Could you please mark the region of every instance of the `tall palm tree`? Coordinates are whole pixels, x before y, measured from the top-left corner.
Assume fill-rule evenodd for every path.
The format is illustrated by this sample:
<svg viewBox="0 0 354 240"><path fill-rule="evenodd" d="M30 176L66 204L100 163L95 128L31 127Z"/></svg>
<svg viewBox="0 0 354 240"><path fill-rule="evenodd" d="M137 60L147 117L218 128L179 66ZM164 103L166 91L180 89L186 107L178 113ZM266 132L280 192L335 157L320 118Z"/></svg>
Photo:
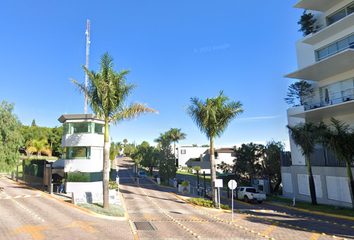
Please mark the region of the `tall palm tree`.
<svg viewBox="0 0 354 240"><path fill-rule="evenodd" d="M128 141L129 140L125 139L123 140L124 144L124 148L125 147Z"/></svg>
<svg viewBox="0 0 354 240"><path fill-rule="evenodd" d="M201 132L205 133L207 137L210 141L210 165L212 188L212 194L213 202L214 206L218 206L217 191L214 184L216 178L216 174L214 154L214 138L221 136L226 129L228 125L235 117L243 112L242 103L238 101L234 101L228 102L229 98L223 95L223 91L220 91L219 95L215 98L207 98L205 102L195 97L191 99L191 105L185 107L187 113L193 120L201 131Z"/></svg>
<svg viewBox="0 0 354 240"><path fill-rule="evenodd" d="M106 53L101 56L100 67L99 72L89 71L84 65L83 67L85 72L89 77L89 85L87 91L90 105L97 116L105 121L104 144L103 177L103 209L109 209L109 167L109 124L112 123L116 124L124 120L128 120L147 113L157 113L157 111L147 107L141 103L133 103L128 106L125 104L128 98L134 89L139 86L132 84L128 84L126 77L130 70L124 70L117 73L113 68L113 59L110 53ZM84 84L80 84L74 80L70 79L77 87L81 93L85 93L86 88Z"/></svg>
<svg viewBox="0 0 354 240"><path fill-rule="evenodd" d="M170 136L170 137L174 143L174 154L175 164L177 164L176 159L176 143L178 143L180 139L181 140L182 140L186 138L186 134L181 132L181 129L175 128L171 128L168 132L168 133Z"/></svg>
<svg viewBox="0 0 354 240"><path fill-rule="evenodd" d="M338 159L345 162L346 164L347 173L349 190L351 198L353 211L354 209L354 184L353 175L351 169L351 164L353 160L354 154L354 148L352 144L354 140L354 129L350 128L349 124L344 123L334 118L331 118L331 124L324 135L324 142L327 148L333 152Z"/></svg>
<svg viewBox="0 0 354 240"><path fill-rule="evenodd" d="M321 130L324 126L322 124L318 125L310 122L302 122L295 125L296 126L292 126L286 125L289 130L291 136L296 146L300 147L302 155L304 156L306 160L308 173L309 177L309 185L310 191L311 201L313 205L317 205L317 201L314 180L310 160L310 156L315 150L315 144L320 142L320 138Z"/></svg>

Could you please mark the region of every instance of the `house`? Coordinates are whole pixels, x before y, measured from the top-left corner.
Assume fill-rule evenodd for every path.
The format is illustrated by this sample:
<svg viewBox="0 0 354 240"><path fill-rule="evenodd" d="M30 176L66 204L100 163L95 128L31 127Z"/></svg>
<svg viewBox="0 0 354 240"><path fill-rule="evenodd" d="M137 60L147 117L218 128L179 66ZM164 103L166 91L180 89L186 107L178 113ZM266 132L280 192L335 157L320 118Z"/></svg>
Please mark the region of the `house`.
<svg viewBox="0 0 354 240"><path fill-rule="evenodd" d="M64 170L66 182L66 193L74 192L78 191L83 192L102 192L103 151L104 139L104 122L93 114L64 114L58 119L63 125L64 132L62 139ZM69 181L75 177L76 181Z"/></svg>
<svg viewBox="0 0 354 240"><path fill-rule="evenodd" d="M314 98L306 105L291 108L287 110L288 125L292 126L300 122L323 122L329 125L331 116L354 127L354 9L354 0L301 0L293 7L304 9L313 14L317 21L314 23L321 27L318 32L312 33L297 41L296 46L298 70L284 76L288 78L306 80L311 84L315 92ZM316 152L311 157L311 163L313 172L318 203L347 207L351 207L351 203L345 163L338 161L331 152L321 146L316 146ZM306 162L300 151L290 137L291 161L283 161L282 171L283 193L285 197L300 199L306 201L310 201L310 195Z"/></svg>
<svg viewBox="0 0 354 240"><path fill-rule="evenodd" d="M178 166L183 167L181 166L186 166L190 167L199 166L202 168L201 172L205 171L206 174L210 174L210 152L209 154L210 148L208 147L201 147L183 146L179 146L177 150L178 150ZM216 166L222 162L224 162L228 164L233 165L235 147L230 148L221 148L215 149L215 162ZM218 170L218 168L215 169Z"/></svg>

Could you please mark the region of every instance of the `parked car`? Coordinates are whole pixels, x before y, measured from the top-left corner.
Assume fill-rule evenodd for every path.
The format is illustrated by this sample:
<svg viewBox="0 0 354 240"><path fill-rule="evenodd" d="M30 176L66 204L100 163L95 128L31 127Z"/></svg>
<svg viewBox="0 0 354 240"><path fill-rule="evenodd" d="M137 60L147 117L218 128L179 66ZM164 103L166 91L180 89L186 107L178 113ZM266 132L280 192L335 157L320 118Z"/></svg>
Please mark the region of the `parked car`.
<svg viewBox="0 0 354 240"><path fill-rule="evenodd" d="M266 194L262 193L261 193L254 188L252 187L237 187L236 189L236 193L237 199L242 200L243 200L248 203L248 202L253 201L257 201L258 203L262 203L266 198Z"/></svg>
<svg viewBox="0 0 354 240"><path fill-rule="evenodd" d="M141 178L146 178L147 177L146 172L142 171L139 171L138 173L138 177Z"/></svg>

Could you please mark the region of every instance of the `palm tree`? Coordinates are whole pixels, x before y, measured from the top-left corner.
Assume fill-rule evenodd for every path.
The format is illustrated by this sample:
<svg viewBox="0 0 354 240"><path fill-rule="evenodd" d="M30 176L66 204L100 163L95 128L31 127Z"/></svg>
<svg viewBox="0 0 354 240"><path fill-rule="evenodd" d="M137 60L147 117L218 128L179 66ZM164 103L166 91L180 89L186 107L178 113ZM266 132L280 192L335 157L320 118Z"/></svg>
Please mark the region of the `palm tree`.
<svg viewBox="0 0 354 240"><path fill-rule="evenodd" d="M174 152L175 164L177 164L176 159L176 152L175 154L176 148L176 143L180 142L178 141L181 140L182 140L186 138L186 134L181 132L181 129L173 128L171 128L168 132L168 133L170 136L170 137L174 143Z"/></svg>
<svg viewBox="0 0 354 240"><path fill-rule="evenodd" d="M87 89L84 84L80 84L74 80L70 79L77 87L80 92L84 94L86 89L87 93L91 107L97 116L105 121L104 144L103 177L103 209L109 209L109 200L108 196L109 188L109 162L109 124L112 123L116 124L124 120L128 120L147 113L157 113L157 111L147 107L141 103L133 103L128 106L126 105L126 101L134 89L139 86L132 84L128 84L126 77L130 70L124 70L117 73L113 68L113 59L110 53L106 53L101 56L99 72L89 71L84 65L83 67L85 72L89 77L89 85Z"/></svg>
<svg viewBox="0 0 354 240"><path fill-rule="evenodd" d="M320 133L324 126L322 124L318 125L310 122L304 122L294 125L296 126L292 126L286 125L289 130L291 136L296 146L300 147L302 155L304 156L306 160L308 173L309 177L309 185L312 205L317 205L317 201L314 180L310 160L310 156L315 150L315 144L320 142Z"/></svg>
<svg viewBox="0 0 354 240"><path fill-rule="evenodd" d="M125 147L128 141L129 140L125 139L123 140L124 144L124 148Z"/></svg>
<svg viewBox="0 0 354 240"><path fill-rule="evenodd" d="M228 125L235 117L243 112L242 103L238 101L236 102L234 101L228 102L229 98L223 95L223 91L220 91L219 95L215 98L207 98L205 102L195 97L191 99L191 105L185 107L187 114L190 115L193 120L201 131L201 132L205 133L207 137L210 141L210 160L211 182L214 183L216 178L216 174L214 154L214 138L221 136L226 129ZM213 183L212 186L212 195L214 207L218 205L218 200L216 197L216 189Z"/></svg>
<svg viewBox="0 0 354 240"><path fill-rule="evenodd" d="M324 142L328 149L332 151L339 160L345 161L346 165L348 181L350 195L351 197L352 207L354 211L354 186L353 175L351 169L351 162L353 161L354 153L354 149L352 144L354 140L354 129L350 128L349 124L344 123L334 118L331 118L331 125L327 130L324 135Z"/></svg>
<svg viewBox="0 0 354 240"><path fill-rule="evenodd" d="M46 152L47 154L46 150L49 148L46 147L47 143L47 140L45 139L41 139L43 140L33 140L32 143L32 147L34 147L34 148L37 153L37 157L41 156L41 152Z"/></svg>

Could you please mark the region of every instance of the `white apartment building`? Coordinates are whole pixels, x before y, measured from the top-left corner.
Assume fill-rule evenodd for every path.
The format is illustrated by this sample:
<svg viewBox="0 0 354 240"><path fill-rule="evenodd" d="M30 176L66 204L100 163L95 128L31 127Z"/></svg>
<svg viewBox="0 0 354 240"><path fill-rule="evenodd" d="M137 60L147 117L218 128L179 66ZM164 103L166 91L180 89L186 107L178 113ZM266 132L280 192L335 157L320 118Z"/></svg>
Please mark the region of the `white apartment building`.
<svg viewBox="0 0 354 240"><path fill-rule="evenodd" d="M308 105L291 108L287 110L288 124L292 126L300 122L323 122L329 125L331 116L354 127L354 0L301 0L293 7L305 9L314 14L317 24L322 26L319 31L308 35L296 42L298 70L288 74L284 77L309 81L315 90L315 96ZM340 162L328 151L318 145L316 153L310 158L314 176L317 199L318 203L349 207L351 207L351 203L345 163ZM307 169L305 159L290 137L290 142L292 161L288 164L282 164L283 194L287 197L310 201L310 196Z"/></svg>

